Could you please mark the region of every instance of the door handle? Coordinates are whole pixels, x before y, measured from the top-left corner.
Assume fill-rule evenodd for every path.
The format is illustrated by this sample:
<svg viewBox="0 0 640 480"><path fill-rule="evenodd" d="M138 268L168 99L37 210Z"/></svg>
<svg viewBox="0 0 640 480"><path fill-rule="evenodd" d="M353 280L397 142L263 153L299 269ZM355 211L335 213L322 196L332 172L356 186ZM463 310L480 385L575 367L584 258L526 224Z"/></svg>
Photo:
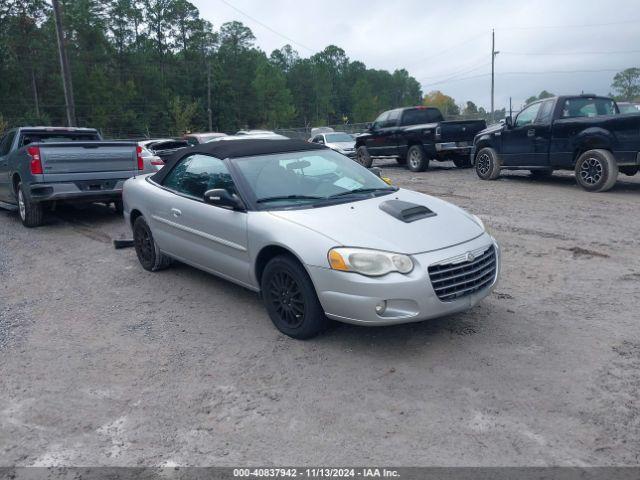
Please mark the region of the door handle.
<svg viewBox="0 0 640 480"><path fill-rule="evenodd" d="M171 212L174 217L178 217L182 215L182 213L179 209L175 208L171 208Z"/></svg>
<svg viewBox="0 0 640 480"><path fill-rule="evenodd" d="M536 136L535 135L535 129L529 129L527 132L527 136L530 137Z"/></svg>

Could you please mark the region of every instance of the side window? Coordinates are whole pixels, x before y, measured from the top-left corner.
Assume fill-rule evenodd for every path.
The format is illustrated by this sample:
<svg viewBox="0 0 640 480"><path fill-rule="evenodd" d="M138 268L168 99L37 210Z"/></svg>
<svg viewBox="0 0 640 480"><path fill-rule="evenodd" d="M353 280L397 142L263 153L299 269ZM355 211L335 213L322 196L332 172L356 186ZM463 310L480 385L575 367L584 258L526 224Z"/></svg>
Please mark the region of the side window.
<svg viewBox="0 0 640 480"><path fill-rule="evenodd" d="M386 128L396 126L401 112L400 110L393 110L391 111L390 111L386 119L381 126L381 128Z"/></svg>
<svg viewBox="0 0 640 480"><path fill-rule="evenodd" d="M316 143L323 144L325 143L323 138L322 135L318 135L314 138L313 142Z"/></svg>
<svg viewBox="0 0 640 480"><path fill-rule="evenodd" d="M189 136L190 137L186 137L186 139L185 139L190 146L193 146L198 145L198 141L195 137Z"/></svg>
<svg viewBox="0 0 640 480"><path fill-rule="evenodd" d="M0 156L4 156L8 154L10 151L13 141L15 137L16 131L14 130L15 131L10 131L3 139L1 144L0 145Z"/></svg>
<svg viewBox="0 0 640 480"><path fill-rule="evenodd" d="M537 123L547 125L551 123L554 104L554 100L550 100L542 103L542 105L539 110L538 116Z"/></svg>
<svg viewBox="0 0 640 480"><path fill-rule="evenodd" d="M539 110L541 106L541 103L536 103L526 108L519 113L516 119L515 127L520 127L532 124L536 118Z"/></svg>
<svg viewBox="0 0 640 480"><path fill-rule="evenodd" d="M196 199L202 200L206 191L212 189L221 188L233 193L237 192L230 174L226 166L222 160L207 155L195 154L185 158L168 174L163 183L165 187Z"/></svg>
<svg viewBox="0 0 640 480"><path fill-rule="evenodd" d="M379 128L383 128L386 121L390 112L384 112L376 119L374 123L375 127Z"/></svg>

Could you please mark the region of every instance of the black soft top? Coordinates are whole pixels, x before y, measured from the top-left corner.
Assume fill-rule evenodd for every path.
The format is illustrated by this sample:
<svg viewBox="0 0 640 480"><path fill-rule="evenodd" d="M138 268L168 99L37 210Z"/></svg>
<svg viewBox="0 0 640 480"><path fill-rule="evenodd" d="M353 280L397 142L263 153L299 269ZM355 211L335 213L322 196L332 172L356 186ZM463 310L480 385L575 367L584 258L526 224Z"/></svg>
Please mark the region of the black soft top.
<svg viewBox="0 0 640 480"><path fill-rule="evenodd" d="M249 139L245 140L239 140L219 141L201 144L192 147L180 149L169 158L163 168L151 177L156 183L161 183L177 163L185 157L195 153L207 154L220 159L245 157L302 151L323 150L328 148L322 145L301 140L285 139L287 140L255 139Z"/></svg>

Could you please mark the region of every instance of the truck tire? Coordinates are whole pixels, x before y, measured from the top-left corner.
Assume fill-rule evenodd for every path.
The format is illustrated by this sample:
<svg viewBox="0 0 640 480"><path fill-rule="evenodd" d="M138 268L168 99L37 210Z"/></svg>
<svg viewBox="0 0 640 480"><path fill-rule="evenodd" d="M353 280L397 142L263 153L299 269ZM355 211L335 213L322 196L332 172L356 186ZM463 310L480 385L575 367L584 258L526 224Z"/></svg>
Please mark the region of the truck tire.
<svg viewBox="0 0 640 480"><path fill-rule="evenodd" d="M494 180L499 177L501 164L497 154L494 149L487 147L480 150L475 160L475 169L478 177L484 180Z"/></svg>
<svg viewBox="0 0 640 480"><path fill-rule="evenodd" d="M17 184L16 195L18 203L19 216L24 226L30 228L41 226L44 218L43 204L36 202L32 202L30 198L24 193L21 182Z"/></svg>
<svg viewBox="0 0 640 480"><path fill-rule="evenodd" d="M472 166L470 158L464 157L457 157L459 158L455 158L452 160L454 164L457 168L469 168Z"/></svg>
<svg viewBox="0 0 640 480"><path fill-rule="evenodd" d="M429 164L429 160L427 157L423 147L419 145L414 145L409 148L407 155L407 166L410 171L417 172L421 172L427 170Z"/></svg>
<svg viewBox="0 0 640 480"><path fill-rule="evenodd" d="M133 233L135 250L140 263L145 270L152 271L159 271L167 268L172 264L173 260L159 250L148 225L143 217L139 216L134 222Z"/></svg>
<svg viewBox="0 0 640 480"><path fill-rule="evenodd" d="M530 170L530 176L535 179L543 179L551 177L553 173L553 169L533 169L535 170Z"/></svg>
<svg viewBox="0 0 640 480"><path fill-rule="evenodd" d="M585 190L593 192L603 192L609 190L615 185L618 175L618 166L612 153L606 150L600 149L594 149L583 153L578 159L575 166L575 174L577 183Z"/></svg>
<svg viewBox="0 0 640 480"><path fill-rule="evenodd" d="M366 146L361 146L357 148L356 161L366 168L371 168L373 160L368 151Z"/></svg>

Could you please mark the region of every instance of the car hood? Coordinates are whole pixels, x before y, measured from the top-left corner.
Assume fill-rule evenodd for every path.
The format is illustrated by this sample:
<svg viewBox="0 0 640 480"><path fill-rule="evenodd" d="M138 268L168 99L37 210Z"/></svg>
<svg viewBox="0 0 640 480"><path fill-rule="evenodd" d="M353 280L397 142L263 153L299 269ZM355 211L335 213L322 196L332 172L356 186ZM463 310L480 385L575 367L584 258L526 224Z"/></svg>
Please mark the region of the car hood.
<svg viewBox="0 0 640 480"><path fill-rule="evenodd" d="M345 246L377 249L409 254L414 254L437 250L469 241L481 235L484 230L471 215L454 205L431 196L407 190L401 189L395 193L365 200L317 208L270 211L272 215L303 227L311 229L330 238L336 242L336 246ZM406 223L380 209L380 204L395 199L427 207L437 215Z"/></svg>

